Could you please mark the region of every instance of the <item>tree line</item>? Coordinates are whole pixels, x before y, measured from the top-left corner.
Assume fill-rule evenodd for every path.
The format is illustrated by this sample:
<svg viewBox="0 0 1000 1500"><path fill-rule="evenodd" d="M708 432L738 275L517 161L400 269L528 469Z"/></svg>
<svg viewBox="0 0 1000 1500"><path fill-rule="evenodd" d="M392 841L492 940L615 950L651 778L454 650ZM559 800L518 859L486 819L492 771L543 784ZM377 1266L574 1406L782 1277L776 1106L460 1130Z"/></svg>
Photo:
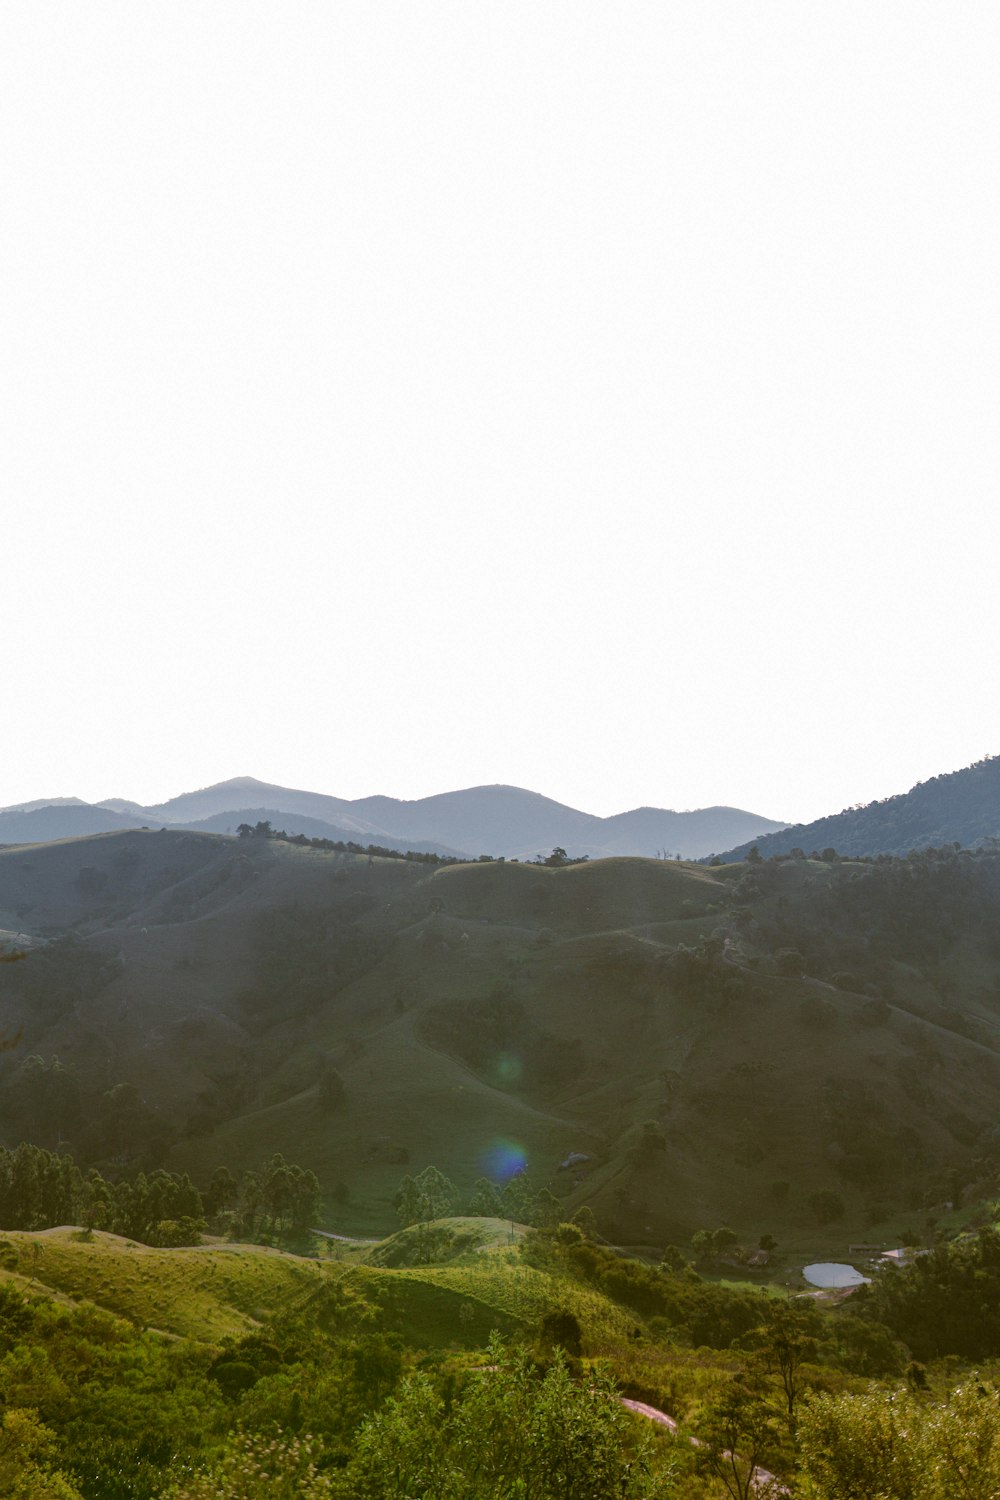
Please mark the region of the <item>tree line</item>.
<svg viewBox="0 0 1000 1500"><path fill-rule="evenodd" d="M106 1231L156 1246L195 1245L209 1221L249 1238L295 1238L306 1234L316 1221L321 1186L313 1173L274 1155L256 1170L243 1172L238 1179L225 1167L216 1169L206 1193L202 1194L186 1173L170 1173L162 1169L111 1182L94 1167L84 1174L70 1156L50 1152L39 1146L23 1143L13 1149L0 1148L0 1227L15 1230L39 1230L69 1223Z"/></svg>
<svg viewBox="0 0 1000 1500"><path fill-rule="evenodd" d="M263 820L253 825L242 823L237 826L237 836L242 839L276 840L301 847L313 848L318 850L400 860L433 865L450 865L469 862L464 859L454 856L446 856L427 851L400 850L374 844L363 845L355 841L330 839L323 837L309 837L303 834L289 834L284 830L275 830L269 820ZM481 856L484 861L490 860L492 856Z"/></svg>

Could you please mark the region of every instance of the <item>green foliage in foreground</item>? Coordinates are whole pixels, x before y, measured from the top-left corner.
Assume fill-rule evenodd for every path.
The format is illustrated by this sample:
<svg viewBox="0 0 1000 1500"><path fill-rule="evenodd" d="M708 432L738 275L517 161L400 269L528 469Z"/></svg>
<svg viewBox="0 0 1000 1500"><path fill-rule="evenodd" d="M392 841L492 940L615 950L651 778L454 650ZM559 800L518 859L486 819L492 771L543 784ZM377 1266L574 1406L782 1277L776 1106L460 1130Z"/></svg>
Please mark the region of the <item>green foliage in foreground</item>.
<svg viewBox="0 0 1000 1500"><path fill-rule="evenodd" d="M541 1372L523 1349L513 1350L494 1339L485 1354L488 1363L443 1393L426 1374L416 1373L360 1429L350 1462L344 1468L322 1471L317 1461L319 1444L280 1433L268 1439L237 1431L212 1463L167 1491L167 1500L410 1500L417 1496L443 1500L648 1500L667 1493L669 1466L654 1480L650 1462L650 1441L621 1406L613 1380L600 1374L575 1382L561 1357Z"/></svg>
<svg viewBox="0 0 1000 1500"><path fill-rule="evenodd" d="M1000 1492L1000 1391L974 1381L955 1390L947 1400L932 1401L905 1390L891 1391L871 1389L866 1394L814 1399L805 1410L799 1433L804 1476L803 1494L813 1500L994 1500Z"/></svg>
<svg viewBox="0 0 1000 1500"><path fill-rule="evenodd" d="M637 1500L655 1493L650 1473L647 1434L636 1434L634 1422L621 1407L614 1382L598 1373L576 1383L561 1356L542 1376L524 1350L510 1350L494 1339L486 1352L487 1366L469 1378L458 1400L447 1403L426 1378L417 1374L362 1429L343 1493L364 1500L405 1500L414 1495L432 1495L437 1500L492 1500L496 1495L527 1500Z"/></svg>
<svg viewBox="0 0 1000 1500"><path fill-rule="evenodd" d="M170 1488L164 1500L325 1500L334 1495L331 1479L318 1471L312 1441L285 1435L266 1437L241 1432L234 1435L223 1453L210 1467Z"/></svg>
<svg viewBox="0 0 1000 1500"><path fill-rule="evenodd" d="M690 1270L644 1265L588 1243L574 1226L528 1233L518 1251L503 1242L461 1253L443 1265L326 1266L269 1250L145 1250L100 1237L45 1235L35 1258L17 1236L18 1278L0 1289L0 1495L19 1500L429 1500L763 1500L758 1464L804 1500L995 1500L1000 1491L1000 1395L987 1371L945 1396L960 1376L953 1362L928 1374L910 1364L911 1390L870 1383L872 1375L896 1381L909 1354L881 1324L799 1299L705 1283ZM165 1336L89 1305L62 1306L24 1289L43 1275L68 1286L60 1268L71 1250L88 1261L93 1292L122 1303L122 1288L149 1260L157 1271L145 1314L165 1329L170 1274L201 1281L188 1339ZM696 1447L627 1412L621 1394L669 1411L700 1441ZM254 1307L254 1315L227 1335L212 1318L213 1298ZM955 1265L972 1264L973 1242L955 1248Z"/></svg>
<svg viewBox="0 0 1000 1500"><path fill-rule="evenodd" d="M79 1500L79 1492L64 1475L50 1467L55 1451L54 1434L40 1422L33 1411L15 1408L4 1411L0 1433L0 1493L8 1500Z"/></svg>

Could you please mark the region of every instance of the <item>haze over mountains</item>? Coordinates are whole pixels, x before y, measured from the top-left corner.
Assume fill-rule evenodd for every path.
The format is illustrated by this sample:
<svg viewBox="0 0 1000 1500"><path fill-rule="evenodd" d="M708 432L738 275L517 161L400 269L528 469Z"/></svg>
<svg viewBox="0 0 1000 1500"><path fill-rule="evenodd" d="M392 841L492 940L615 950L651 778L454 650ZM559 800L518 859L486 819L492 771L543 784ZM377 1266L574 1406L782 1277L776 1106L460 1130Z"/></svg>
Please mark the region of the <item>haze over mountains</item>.
<svg viewBox="0 0 1000 1500"><path fill-rule="evenodd" d="M209 832L235 832L239 824L266 821L288 832L399 849L472 857L482 854L529 860L560 845L572 857L626 855L653 857L666 853L694 859L745 840L765 836L785 826L778 821L738 809L720 806L685 812L646 807L603 818L582 812L530 791L505 785L481 786L410 801L380 795L354 800L273 785L243 776L148 806L115 797L94 805L71 798L40 799L0 810L0 844L29 843L119 830L167 826Z"/></svg>

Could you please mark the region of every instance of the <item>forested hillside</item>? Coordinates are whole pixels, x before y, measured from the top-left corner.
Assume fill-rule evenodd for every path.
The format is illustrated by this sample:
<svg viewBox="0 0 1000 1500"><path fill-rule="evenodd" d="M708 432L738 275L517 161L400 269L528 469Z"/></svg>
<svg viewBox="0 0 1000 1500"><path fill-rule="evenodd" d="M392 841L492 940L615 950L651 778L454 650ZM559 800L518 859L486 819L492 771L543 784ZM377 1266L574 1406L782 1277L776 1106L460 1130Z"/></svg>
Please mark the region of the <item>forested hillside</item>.
<svg viewBox="0 0 1000 1500"><path fill-rule="evenodd" d="M219 1164L238 1172L279 1150L315 1173L338 1223L361 1232L384 1232L402 1167L436 1164L468 1191L476 1180L523 1166L571 1212L587 1204L613 1239L684 1239L705 1223L799 1235L832 1221L854 1235L892 1215L919 1215L993 1181L1000 1152L995 1126L999 1108L1000 951L996 943L1000 855L941 850L903 861L792 860L706 868L667 861L448 864L357 854L251 834L240 840L171 832L135 832L0 853L0 921L13 962L0 965L3 1036L0 1144L29 1140L106 1172L186 1170L201 1188Z"/></svg>
<svg viewBox="0 0 1000 1500"><path fill-rule="evenodd" d="M743 860L753 847L764 857L799 849L807 853L832 848L842 856L888 854L905 855L911 851L952 842L971 849L984 840L1000 836L1000 757L993 756L953 773L934 777L901 794L846 810L805 825L794 825L738 845L722 856L727 862Z"/></svg>

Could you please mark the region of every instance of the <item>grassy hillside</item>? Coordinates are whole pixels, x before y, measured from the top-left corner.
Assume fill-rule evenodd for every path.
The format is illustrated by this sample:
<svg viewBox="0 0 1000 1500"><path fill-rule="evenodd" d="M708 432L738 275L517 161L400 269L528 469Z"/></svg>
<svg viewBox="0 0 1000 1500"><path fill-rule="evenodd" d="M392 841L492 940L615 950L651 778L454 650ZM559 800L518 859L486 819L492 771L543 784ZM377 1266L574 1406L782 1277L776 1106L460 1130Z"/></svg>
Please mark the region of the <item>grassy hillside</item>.
<svg viewBox="0 0 1000 1500"><path fill-rule="evenodd" d="M532 1334L554 1302L575 1314L591 1346L627 1339L636 1317L590 1287L522 1263L504 1222L456 1219L438 1224L456 1240L445 1263L409 1265L405 1234L334 1261L305 1258L262 1246L214 1242L188 1249L156 1249L96 1230L89 1234L67 1227L32 1233L7 1232L0 1235L0 1276L33 1293L43 1292L67 1304L92 1303L140 1327L209 1342L245 1335L265 1322L310 1315L337 1286L379 1310L379 1325L423 1349L458 1343L483 1346L493 1330L523 1337Z"/></svg>
<svg viewBox="0 0 1000 1500"><path fill-rule="evenodd" d="M267 1319L302 1306L321 1286L325 1273L319 1263L265 1247L240 1245L207 1245L185 1250L156 1249L94 1230L90 1236L66 1227L33 1233L6 1232L0 1241L0 1268L26 1289L44 1290L68 1302L90 1302L143 1327L152 1327L175 1335L212 1341L245 1333Z"/></svg>
<svg viewBox="0 0 1000 1500"><path fill-rule="evenodd" d="M394 1228L393 1196L402 1176L433 1162L468 1192L476 1179L524 1166L570 1213L589 1205L609 1237L626 1244L684 1242L696 1228L731 1223L748 1242L767 1231L787 1245L834 1233L859 1239L872 1224L912 1225L963 1191L990 1190L1000 1152L994 1124L999 1107L1000 957L993 934L1000 893L1000 858L989 854L870 865L806 860L716 868L622 858L558 869L497 862L443 867L172 831L128 833L0 852L0 927L33 940L25 962L0 967L2 1034L21 1041L0 1058L2 1143L28 1138L116 1172L162 1163L189 1171L204 1186L216 1165L245 1170L276 1150L316 1172L327 1193L327 1227L364 1235Z"/></svg>

